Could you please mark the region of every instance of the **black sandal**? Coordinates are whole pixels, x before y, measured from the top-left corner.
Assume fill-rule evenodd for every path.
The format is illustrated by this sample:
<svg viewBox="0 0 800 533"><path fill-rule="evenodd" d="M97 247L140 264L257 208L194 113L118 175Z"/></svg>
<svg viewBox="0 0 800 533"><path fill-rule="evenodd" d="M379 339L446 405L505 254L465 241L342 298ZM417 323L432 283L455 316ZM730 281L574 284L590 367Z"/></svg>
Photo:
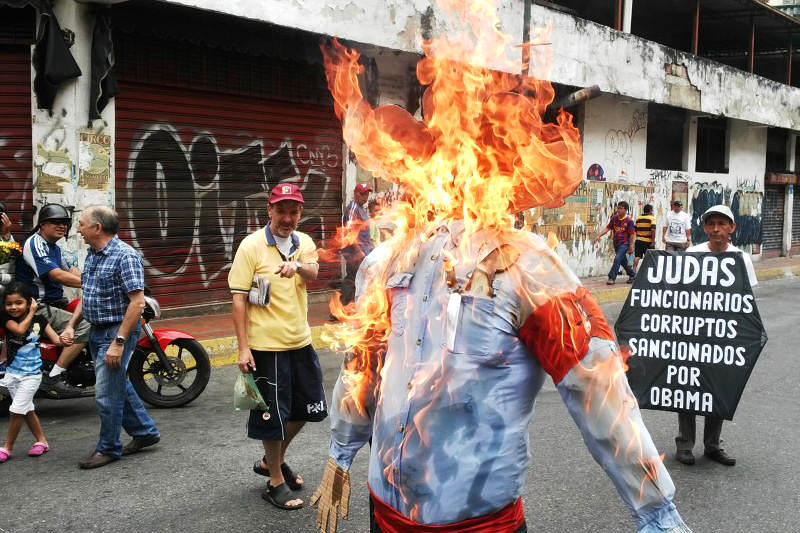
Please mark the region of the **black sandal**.
<svg viewBox="0 0 800 533"><path fill-rule="evenodd" d="M286 510L294 510L302 508L304 504L293 506L286 505L287 502L296 499L286 483L274 487L268 484L267 489L262 494L262 498L278 508Z"/></svg>
<svg viewBox="0 0 800 533"><path fill-rule="evenodd" d="M283 475L287 485L294 491L301 490L304 486L304 482L298 482L298 477L291 469L285 461L281 466L281 471Z"/></svg>
<svg viewBox="0 0 800 533"><path fill-rule="evenodd" d="M264 476L269 478L270 474L269 469L262 466L262 463L266 463L266 457L263 458L256 461L253 466L253 470L256 474Z"/></svg>
<svg viewBox="0 0 800 533"><path fill-rule="evenodd" d="M296 491L300 490L304 487L304 483L297 481L297 476L291 469L286 462L281 464L281 471L284 477L286 483L291 490ZM255 462L253 468L254 473L267 477L270 477L269 469L262 466L262 462L266 462L265 456L264 458Z"/></svg>

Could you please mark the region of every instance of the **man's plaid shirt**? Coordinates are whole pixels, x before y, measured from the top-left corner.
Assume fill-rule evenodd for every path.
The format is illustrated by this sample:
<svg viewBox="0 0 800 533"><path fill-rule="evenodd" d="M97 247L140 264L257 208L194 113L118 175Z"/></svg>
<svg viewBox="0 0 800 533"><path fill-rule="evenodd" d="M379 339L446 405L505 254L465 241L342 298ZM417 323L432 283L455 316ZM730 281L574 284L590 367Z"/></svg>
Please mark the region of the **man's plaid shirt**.
<svg viewBox="0 0 800 533"><path fill-rule="evenodd" d="M93 325L106 325L123 321L129 302L128 293L144 289L144 277L142 259L134 249L115 236L102 250L96 251L89 249L81 279L81 283L83 294L82 311L85 319Z"/></svg>

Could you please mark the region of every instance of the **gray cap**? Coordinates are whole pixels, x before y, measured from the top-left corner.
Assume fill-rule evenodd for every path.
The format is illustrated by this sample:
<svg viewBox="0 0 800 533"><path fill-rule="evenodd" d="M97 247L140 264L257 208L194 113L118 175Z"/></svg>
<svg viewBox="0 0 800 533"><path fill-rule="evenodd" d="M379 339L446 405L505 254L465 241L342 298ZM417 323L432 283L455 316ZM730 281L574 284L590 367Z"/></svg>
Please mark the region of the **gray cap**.
<svg viewBox="0 0 800 533"><path fill-rule="evenodd" d="M702 218L704 223L708 217L714 214L722 215L728 218L735 223L733 214L728 206L720 204L713 206L708 209L703 213Z"/></svg>

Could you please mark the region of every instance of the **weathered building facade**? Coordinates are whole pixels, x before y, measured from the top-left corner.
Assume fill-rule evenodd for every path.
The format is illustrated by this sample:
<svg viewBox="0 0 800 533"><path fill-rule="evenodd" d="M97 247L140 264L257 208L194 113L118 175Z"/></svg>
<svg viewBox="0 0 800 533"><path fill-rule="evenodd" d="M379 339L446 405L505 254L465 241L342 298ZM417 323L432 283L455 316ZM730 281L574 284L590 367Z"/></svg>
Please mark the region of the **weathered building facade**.
<svg viewBox="0 0 800 533"><path fill-rule="evenodd" d="M1 107L15 112L0 120L0 190L24 225L30 225L32 208L54 200L80 209L97 202L115 206L123 218L122 233L146 258L148 281L169 307L186 307L224 301L227 268L240 238L265 221L264 199L271 185L286 179L302 184L309 202L302 228L322 243L339 223L342 207L356 182L374 179L356 166L343 144L325 83L318 46L327 35L340 37L363 52L363 87L372 104L397 104L419 113L420 93L414 74L424 37L459 28L460 24L426 1L353 2L348 0L274 0L270 2L228 2L221 0L130 0L109 8L120 93L103 108L100 119L89 120L91 51L98 10L72 0L56 0L53 9L60 25L75 38L70 50L83 74L60 85L51 110L41 110L31 86L32 7L14 7L15 17L0 22ZM570 109L582 133L585 181L562 208L531 210L525 217L533 231L558 235L559 252L581 276L605 274L612 261L606 244L593 242L618 200L628 200L635 215L649 202L662 221L672 198L680 198L694 219L693 238L703 239L698 217L707 206L722 202L731 206L739 222L735 240L755 254L787 254L800 247L800 201L794 191L799 166L800 98L798 63L800 25L759 3L742 0L673 0L658 3L676 18L668 37L658 31L663 13L649 13L642 0L562 1L530 4L530 24L551 26L552 63L547 76L562 94L583 86L598 85L602 95ZM526 2L505 0L499 5L504 31L522 40ZM315 288L322 291L339 273L337 264L329 263ZM744 30L739 51L724 41L738 23ZM80 259L79 239L72 235L65 248Z"/></svg>

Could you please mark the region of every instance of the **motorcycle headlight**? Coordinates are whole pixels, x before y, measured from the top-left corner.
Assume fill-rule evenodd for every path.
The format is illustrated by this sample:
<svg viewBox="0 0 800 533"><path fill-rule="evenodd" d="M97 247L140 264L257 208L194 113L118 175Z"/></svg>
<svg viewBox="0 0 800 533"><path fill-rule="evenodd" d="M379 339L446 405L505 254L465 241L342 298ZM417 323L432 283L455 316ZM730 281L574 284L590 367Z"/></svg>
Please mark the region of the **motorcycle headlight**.
<svg viewBox="0 0 800 533"><path fill-rule="evenodd" d="M156 319L160 317L160 306L158 302L153 298L149 296L145 296L145 308L142 314L147 318L156 318Z"/></svg>

